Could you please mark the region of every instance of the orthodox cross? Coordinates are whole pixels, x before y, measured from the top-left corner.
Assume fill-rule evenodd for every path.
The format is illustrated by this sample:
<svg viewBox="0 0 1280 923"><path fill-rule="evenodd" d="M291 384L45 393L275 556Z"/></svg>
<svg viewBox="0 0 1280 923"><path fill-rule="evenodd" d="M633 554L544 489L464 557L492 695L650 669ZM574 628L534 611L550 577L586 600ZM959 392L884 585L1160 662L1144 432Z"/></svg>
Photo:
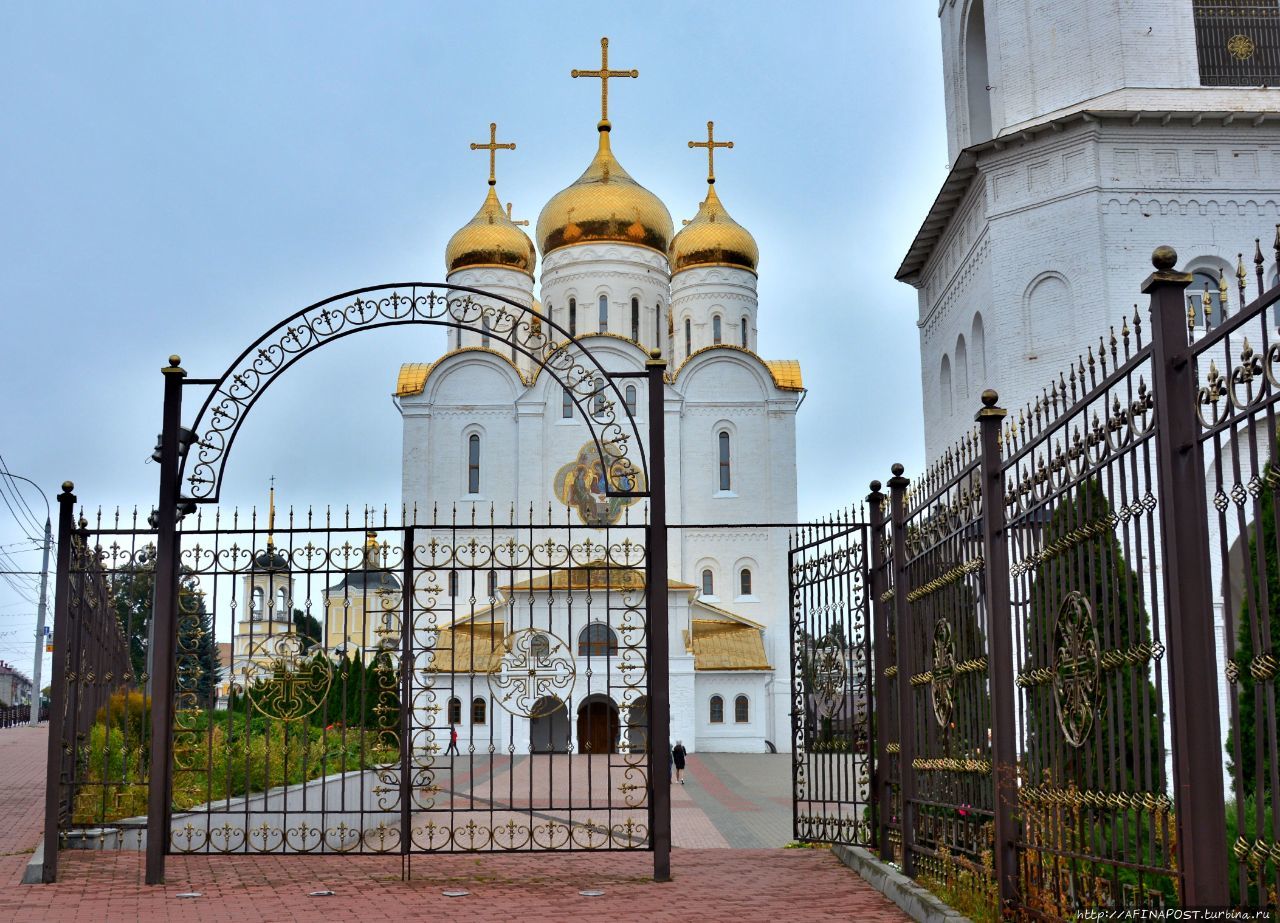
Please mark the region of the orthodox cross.
<svg viewBox="0 0 1280 923"><path fill-rule="evenodd" d="M516 220L512 218L512 203L508 202L506 205L506 213L509 220L514 224L520 226L529 226L529 219Z"/></svg>
<svg viewBox="0 0 1280 923"><path fill-rule="evenodd" d="M714 170L714 151L717 147L730 149L734 147L734 142L730 141L724 142L717 142L714 138L714 121L707 121L707 142L688 141L689 149L698 148L706 148L708 158L708 176L707 181L710 185L715 183Z"/></svg>
<svg viewBox="0 0 1280 923"><path fill-rule="evenodd" d="M488 184L492 186L496 185L495 169L496 165L496 151L501 150L515 150L517 145L513 142L509 143L497 143L496 138L496 123L490 122L490 139L488 144L471 142L470 150L487 150L489 154L489 175Z"/></svg>
<svg viewBox="0 0 1280 923"><path fill-rule="evenodd" d="M274 546L274 521L275 517L274 496L274 484L276 477L271 475L269 485L268 537L267 542L269 547Z"/></svg>
<svg viewBox="0 0 1280 923"><path fill-rule="evenodd" d="M608 124L608 79L613 78L619 78L623 77L638 78L638 70L608 70L608 40L605 36L600 42L601 46L601 65L599 70L584 70L572 69L571 74L572 78L587 77L599 78L601 82L601 124Z"/></svg>

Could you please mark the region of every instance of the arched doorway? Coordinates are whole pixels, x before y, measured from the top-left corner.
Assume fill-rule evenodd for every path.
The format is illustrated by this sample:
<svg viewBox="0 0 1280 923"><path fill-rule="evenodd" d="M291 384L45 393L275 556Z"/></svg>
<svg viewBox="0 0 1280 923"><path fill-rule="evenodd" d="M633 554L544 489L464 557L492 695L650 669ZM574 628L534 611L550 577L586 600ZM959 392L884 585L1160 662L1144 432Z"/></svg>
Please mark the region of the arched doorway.
<svg viewBox="0 0 1280 923"><path fill-rule="evenodd" d="M531 749L535 753L568 753L570 732L568 713L564 701L552 696L539 699L532 710L535 716L531 719L530 732Z"/></svg>
<svg viewBox="0 0 1280 923"><path fill-rule="evenodd" d="M620 722L618 709L615 703L609 697L602 695L593 695L585 699L578 708L577 729L578 752L590 754L607 754L615 752L619 736Z"/></svg>
<svg viewBox="0 0 1280 923"><path fill-rule="evenodd" d="M647 696L640 696L628 707L628 716L625 728L625 737L629 752L634 753L646 753L648 749L648 725L649 717Z"/></svg>

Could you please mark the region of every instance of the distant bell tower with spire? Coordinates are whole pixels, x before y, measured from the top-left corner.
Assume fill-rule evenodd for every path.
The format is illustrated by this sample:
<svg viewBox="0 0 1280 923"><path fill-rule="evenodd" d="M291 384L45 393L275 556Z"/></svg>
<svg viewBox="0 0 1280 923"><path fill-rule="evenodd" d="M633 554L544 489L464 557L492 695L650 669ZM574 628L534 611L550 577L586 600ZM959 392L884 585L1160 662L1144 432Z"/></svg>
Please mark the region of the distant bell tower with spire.
<svg viewBox="0 0 1280 923"><path fill-rule="evenodd" d="M260 650L265 639L291 631L294 594L294 579L287 552L278 548L275 539L275 493L273 476L270 484L265 548L255 550L243 549L242 554L251 555L252 561L241 581L241 594L231 601L236 614L232 648L231 681L239 684L250 664L265 665L271 661L272 656Z"/></svg>

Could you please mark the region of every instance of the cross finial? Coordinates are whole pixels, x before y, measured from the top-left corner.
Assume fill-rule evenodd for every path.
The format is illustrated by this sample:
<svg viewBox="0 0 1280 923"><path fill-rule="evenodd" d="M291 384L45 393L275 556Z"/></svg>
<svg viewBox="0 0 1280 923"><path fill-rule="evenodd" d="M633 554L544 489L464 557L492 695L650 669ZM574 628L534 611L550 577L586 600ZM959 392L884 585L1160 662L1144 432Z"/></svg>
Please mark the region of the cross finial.
<svg viewBox="0 0 1280 923"><path fill-rule="evenodd" d="M492 186L496 185L496 151L501 150L515 150L517 145L513 142L509 143L497 143L496 138L496 123L490 122L490 139L488 144L471 142L470 150L487 150L489 154L489 175L488 184Z"/></svg>
<svg viewBox="0 0 1280 923"><path fill-rule="evenodd" d="M601 130L608 130L609 126L608 117L608 79L613 78L625 77L638 78L638 70L608 70L608 37L602 37L600 42L601 48L601 65L599 70L583 70L573 69L570 76L574 78L585 77L592 77L601 79L601 119L600 126Z"/></svg>
<svg viewBox="0 0 1280 923"><path fill-rule="evenodd" d="M275 517L274 494L274 485L276 478L272 475L269 482L269 500L268 523L268 530L267 543L269 548L274 547L274 521Z"/></svg>
<svg viewBox="0 0 1280 923"><path fill-rule="evenodd" d="M516 220L512 218L512 203L508 202L506 205L506 213L509 221L518 226L529 226L529 219Z"/></svg>
<svg viewBox="0 0 1280 923"><path fill-rule="evenodd" d="M689 148L706 148L708 158L708 184L714 184L715 180L714 171L714 149L719 148L732 149L735 143L731 141L723 142L717 142L714 138L714 122L709 120L707 124L707 142L688 141Z"/></svg>

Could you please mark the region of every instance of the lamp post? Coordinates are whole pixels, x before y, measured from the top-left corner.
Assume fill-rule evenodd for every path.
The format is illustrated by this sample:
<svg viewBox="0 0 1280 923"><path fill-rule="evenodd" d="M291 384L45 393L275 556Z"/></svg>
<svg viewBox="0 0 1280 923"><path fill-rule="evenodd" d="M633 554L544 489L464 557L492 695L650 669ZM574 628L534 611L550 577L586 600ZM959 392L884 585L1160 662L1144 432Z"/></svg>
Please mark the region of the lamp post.
<svg viewBox="0 0 1280 923"><path fill-rule="evenodd" d="M45 502L46 508L46 520L44 532L40 588L38 604L33 673L32 679L33 691L31 702L30 722L33 726L38 723L40 710L43 651L46 620L47 587L50 551L52 542L51 511L47 497L37 483L28 478L5 471L7 477L26 482L35 488Z"/></svg>

